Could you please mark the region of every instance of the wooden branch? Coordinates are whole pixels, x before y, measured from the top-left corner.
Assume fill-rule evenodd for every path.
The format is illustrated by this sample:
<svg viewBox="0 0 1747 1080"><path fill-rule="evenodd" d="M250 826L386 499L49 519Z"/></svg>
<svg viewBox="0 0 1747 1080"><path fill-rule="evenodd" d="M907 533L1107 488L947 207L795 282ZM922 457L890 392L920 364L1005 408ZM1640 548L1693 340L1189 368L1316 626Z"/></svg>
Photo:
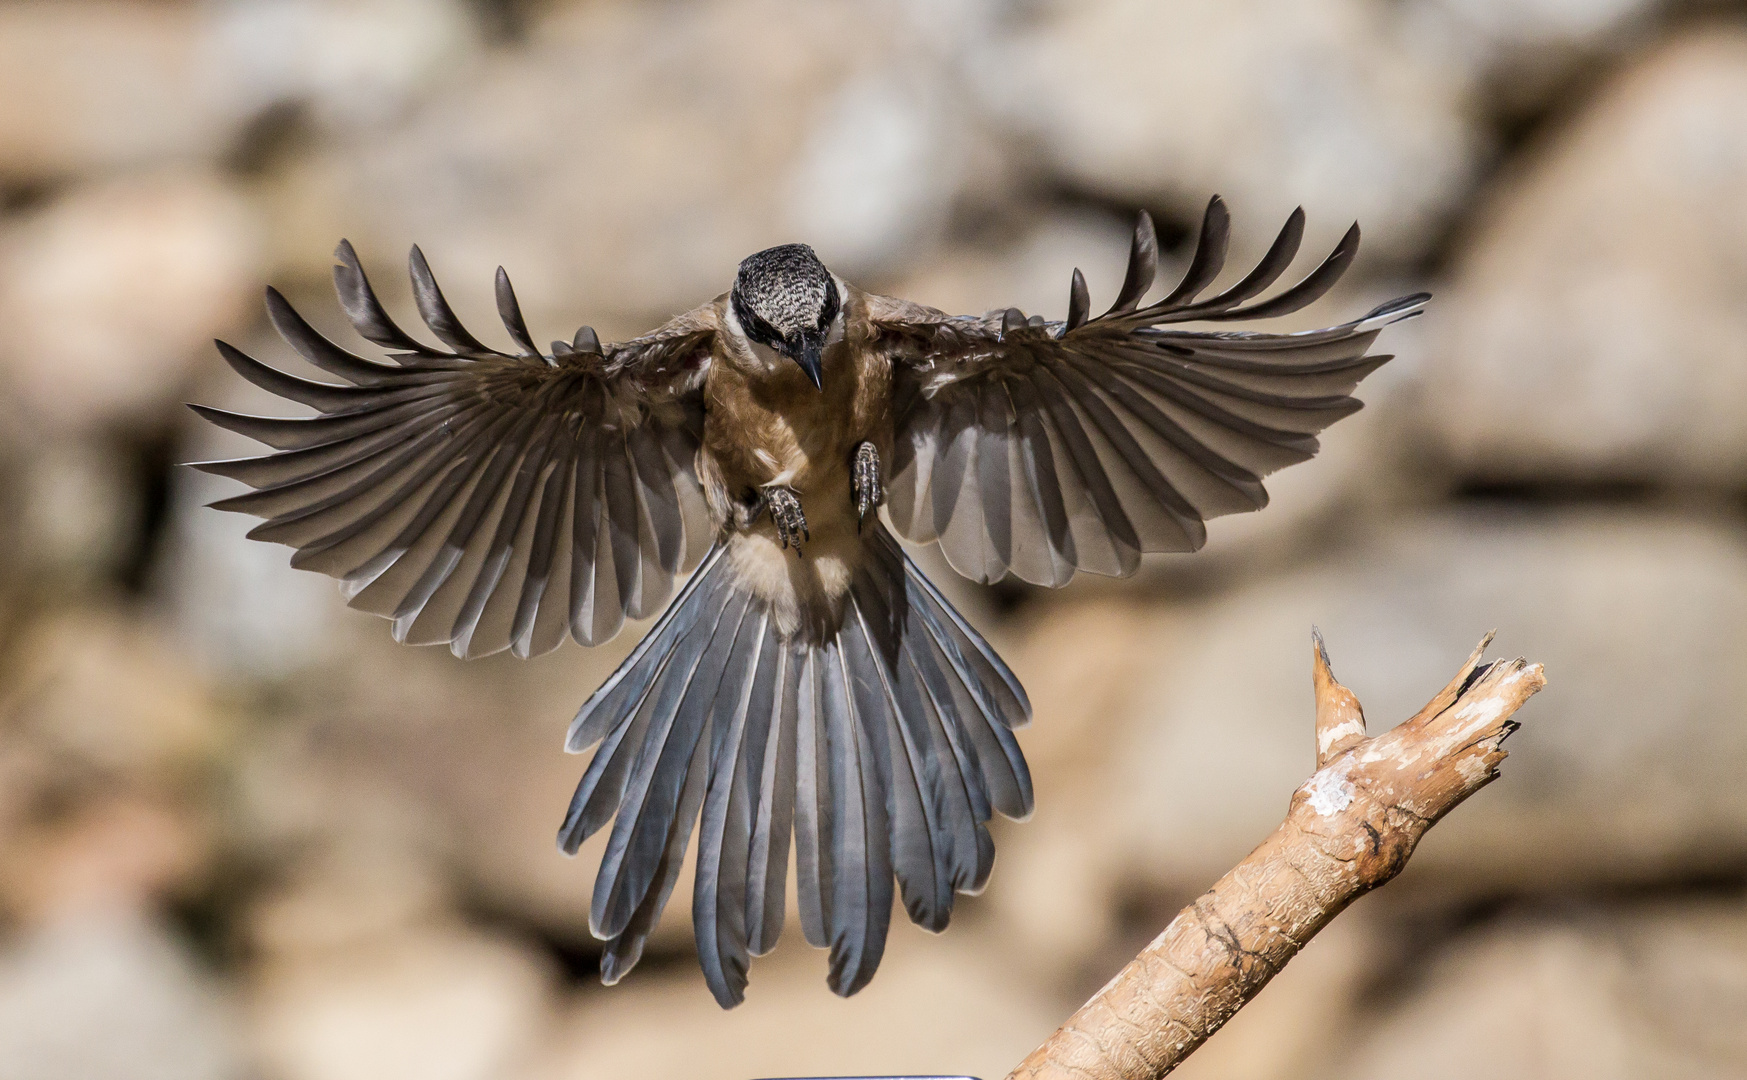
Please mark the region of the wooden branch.
<svg viewBox="0 0 1747 1080"><path fill-rule="evenodd" d="M1293 794L1285 822L1244 860L1174 919L1158 937L1012 1073L1009 1080L1149 1080L1166 1075L1240 1009L1326 924L1355 899L1399 874L1422 835L1454 807L1495 778L1505 753L1500 744L1517 726L1511 717L1545 682L1542 667L1520 659L1480 664L1489 633L1450 683L1410 720L1375 737L1366 737L1362 710L1353 694L1334 679L1320 635L1312 631L1318 771Z"/></svg>

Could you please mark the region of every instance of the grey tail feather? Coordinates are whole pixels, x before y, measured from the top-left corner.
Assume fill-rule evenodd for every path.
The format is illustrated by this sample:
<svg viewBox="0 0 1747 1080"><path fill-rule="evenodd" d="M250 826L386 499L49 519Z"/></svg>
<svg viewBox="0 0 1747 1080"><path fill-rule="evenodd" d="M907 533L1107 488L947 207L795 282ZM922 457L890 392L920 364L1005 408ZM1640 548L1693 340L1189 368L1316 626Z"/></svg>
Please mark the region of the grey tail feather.
<svg viewBox="0 0 1747 1080"><path fill-rule="evenodd" d="M925 578L882 526L865 534L865 551L837 625L784 635L766 606L739 585L719 544L638 648L578 713L567 742L573 753L600 744L577 789L558 839L571 854L591 834L613 823L591 906L591 930L610 943L602 960L603 979L614 982L634 966L674 887L694 825L700 833L692 916L706 984L724 1009L744 998L750 957L772 949L783 924L791 835L802 924L808 942L831 949L829 986L846 997L871 981L882 957L895 892L912 920L934 932L946 928L957 893L981 890L994 863L987 823L994 812L1023 818L1033 807L1030 776L1012 731L1029 719L1029 703L1010 669Z"/></svg>

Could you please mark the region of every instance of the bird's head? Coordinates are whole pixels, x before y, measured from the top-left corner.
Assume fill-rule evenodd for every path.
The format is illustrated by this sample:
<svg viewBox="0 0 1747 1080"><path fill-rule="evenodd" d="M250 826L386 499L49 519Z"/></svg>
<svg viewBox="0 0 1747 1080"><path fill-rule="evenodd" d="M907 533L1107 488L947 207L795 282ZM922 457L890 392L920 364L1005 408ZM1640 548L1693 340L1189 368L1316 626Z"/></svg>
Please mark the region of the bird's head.
<svg viewBox="0 0 1747 1080"><path fill-rule="evenodd" d="M733 313L748 341L772 349L797 363L817 388L822 386L821 357L841 310L841 298L834 279L810 247L803 244L785 244L758 252L741 261L730 298Z"/></svg>

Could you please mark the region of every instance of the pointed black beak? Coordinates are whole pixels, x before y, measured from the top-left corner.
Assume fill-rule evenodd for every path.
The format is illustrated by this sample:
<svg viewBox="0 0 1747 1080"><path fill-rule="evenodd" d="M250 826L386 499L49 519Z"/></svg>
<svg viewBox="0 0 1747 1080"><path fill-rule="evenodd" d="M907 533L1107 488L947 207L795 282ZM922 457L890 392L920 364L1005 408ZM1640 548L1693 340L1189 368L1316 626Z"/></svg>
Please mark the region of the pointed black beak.
<svg viewBox="0 0 1747 1080"><path fill-rule="evenodd" d="M818 390L822 390L822 370L821 357L824 343L822 334L803 333L798 341L791 344L784 350L802 369Z"/></svg>

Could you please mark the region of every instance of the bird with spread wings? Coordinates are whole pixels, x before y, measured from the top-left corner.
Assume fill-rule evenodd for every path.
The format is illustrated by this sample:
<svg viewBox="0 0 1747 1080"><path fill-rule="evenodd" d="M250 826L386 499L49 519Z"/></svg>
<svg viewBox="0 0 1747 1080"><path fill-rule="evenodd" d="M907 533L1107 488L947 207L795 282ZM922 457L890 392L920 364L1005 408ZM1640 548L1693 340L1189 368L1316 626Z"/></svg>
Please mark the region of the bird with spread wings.
<svg viewBox="0 0 1747 1080"><path fill-rule="evenodd" d="M668 900L696 831L695 938L707 985L724 1008L742 1001L750 957L772 949L784 924L792 843L799 917L807 941L830 950L829 987L851 995L871 980L883 952L895 892L916 924L943 930L958 894L982 890L994 864L988 820L1030 814L1033 786L1014 733L1031 709L1015 675L896 543L937 544L952 568L974 580L1064 585L1077 573L1132 575L1145 552L1190 552L1203 545L1207 518L1264 507L1263 476L1315 455L1318 431L1361 407L1350 392L1389 356L1366 353L1383 326L1417 314L1428 297L1409 295L1327 329L1277 335L1216 327L1291 313L1323 296L1353 261L1357 226L1305 278L1261 300L1297 256L1305 219L1295 211L1255 269L1211 296L1228 248L1229 214L1214 198L1183 279L1151 303L1159 246L1143 214L1115 304L1095 318L1077 269L1063 322L1008 310L964 317L860 290L829 272L806 245L781 245L745 259L729 292L627 343L603 344L589 327L541 352L500 267L495 299L513 348L488 347L460 324L416 247L410 265L417 311L442 348L411 337L383 309L349 244L340 244L334 275L340 302L361 336L386 351L386 361L363 358L325 339L271 288L267 312L292 349L340 383L293 377L219 342L224 359L247 381L317 412L308 418L265 418L194 406L205 419L272 447L264 456L196 464L254 489L213 505L266 519L248 535L294 547L292 566L337 576L351 605L389 618L397 641L446 645L459 657L544 654L569 637L587 646L612 638L629 618L661 617L570 723L566 749L593 752L558 834L566 853L611 825L589 912L609 984L629 972Z"/></svg>

